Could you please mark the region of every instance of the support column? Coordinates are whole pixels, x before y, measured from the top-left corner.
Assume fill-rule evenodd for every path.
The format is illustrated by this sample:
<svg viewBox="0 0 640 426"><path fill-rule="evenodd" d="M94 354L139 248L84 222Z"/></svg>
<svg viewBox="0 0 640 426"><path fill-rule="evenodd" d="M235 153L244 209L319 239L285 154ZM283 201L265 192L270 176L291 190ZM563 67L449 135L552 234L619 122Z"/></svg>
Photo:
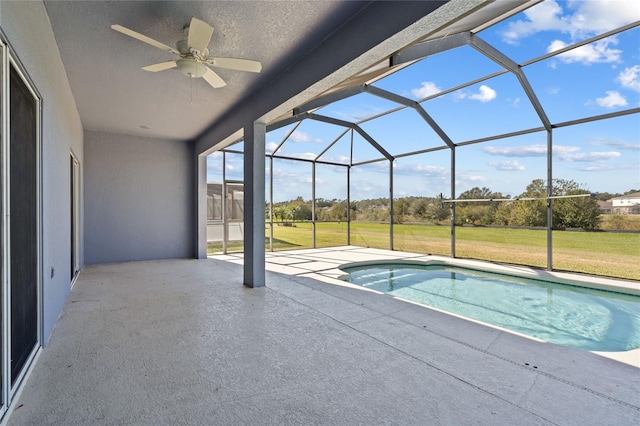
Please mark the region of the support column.
<svg viewBox="0 0 640 426"><path fill-rule="evenodd" d="M244 285L251 287L260 287L265 285L265 141L266 127L264 123L254 122L244 128L244 264Z"/></svg>
<svg viewBox="0 0 640 426"><path fill-rule="evenodd" d="M351 164L347 168L347 245L351 245L351 195L350 197L351 189L351 182L350 178L351 172Z"/></svg>
<svg viewBox="0 0 640 426"><path fill-rule="evenodd" d="M207 163L207 155L200 155L196 157L196 198L195 202L196 210L196 241L195 254L197 259L203 259L207 258L207 177L206 173Z"/></svg>
<svg viewBox="0 0 640 426"><path fill-rule="evenodd" d="M270 195L269 200L269 251L273 253L273 225L274 227L273 220L273 156L269 156L269 168L270 172L269 177L269 189Z"/></svg>
<svg viewBox="0 0 640 426"><path fill-rule="evenodd" d="M450 194L451 200L455 200L456 196L455 189L456 160L455 153L456 153L454 145L450 150L451 156L450 171L451 169ZM452 202L450 207L451 211L451 252L451 257L454 258L456 257L456 232L455 223L456 213L455 209L456 203Z"/></svg>
<svg viewBox="0 0 640 426"><path fill-rule="evenodd" d="M553 270L553 243L552 239L553 231L553 206L551 198L547 198L546 211L547 209L547 270ZM552 139L552 132L548 130L547 135L547 197L553 196L553 174L552 170L553 158L552 150L553 146Z"/></svg>
<svg viewBox="0 0 640 426"><path fill-rule="evenodd" d="M389 218L390 222L389 233L390 241L389 245L389 249L393 251L394 249L394 209L393 186L393 160L389 160L389 200L390 204L389 213Z"/></svg>
<svg viewBox="0 0 640 426"><path fill-rule="evenodd" d="M316 249L316 163L315 160L312 164L312 248Z"/></svg>

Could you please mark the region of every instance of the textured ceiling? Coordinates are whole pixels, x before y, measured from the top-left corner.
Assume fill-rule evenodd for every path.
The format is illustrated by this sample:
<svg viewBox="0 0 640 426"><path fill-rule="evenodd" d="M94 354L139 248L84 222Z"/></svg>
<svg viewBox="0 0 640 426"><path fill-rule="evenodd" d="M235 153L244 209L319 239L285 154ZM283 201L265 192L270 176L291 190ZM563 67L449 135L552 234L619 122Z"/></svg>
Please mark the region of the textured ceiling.
<svg viewBox="0 0 640 426"><path fill-rule="evenodd" d="M83 125L85 129L168 139L193 140L236 105L246 100L297 64L306 55L311 56L344 26L357 21L378 3L363 1L85 1L44 0ZM112 30L110 25L118 24L172 47L180 40L186 38L185 28L194 16L215 27L209 47L211 56L251 59L261 61L263 68L261 74L222 69L215 70L228 83L224 88L214 89L201 79L191 80L175 69L154 73L141 70L144 66L176 59L174 55ZM514 0L494 2L490 0L455 0L446 5L452 6L441 23L431 23L439 29L419 34L413 29L395 49L400 49L420 40L434 39L479 27L502 15L541 0ZM335 82L336 87L346 87L368 81L390 71L385 57L381 56L355 70L344 80ZM355 29L355 37L374 35L377 27L366 22L366 32ZM376 16L371 20L382 26L392 16ZM405 2L404 14L413 9ZM403 3L399 2L393 7L402 7ZM336 61L333 56L323 60Z"/></svg>
<svg viewBox="0 0 640 426"><path fill-rule="evenodd" d="M101 1L44 1L82 121L85 129L180 140L193 139L234 104L249 96L319 44L332 32L365 6L369 2L299 1L160 1L156 2L136 1L113 2ZM156 73L140 70L143 66L175 59L173 55L112 30L111 24L119 24L173 47L176 41L185 38L184 28L192 17L196 17L214 26L214 32L209 48L212 56L246 58L260 61L264 68L261 74L219 69L215 70L227 83L226 87L213 89L201 79L191 80L175 69Z"/></svg>

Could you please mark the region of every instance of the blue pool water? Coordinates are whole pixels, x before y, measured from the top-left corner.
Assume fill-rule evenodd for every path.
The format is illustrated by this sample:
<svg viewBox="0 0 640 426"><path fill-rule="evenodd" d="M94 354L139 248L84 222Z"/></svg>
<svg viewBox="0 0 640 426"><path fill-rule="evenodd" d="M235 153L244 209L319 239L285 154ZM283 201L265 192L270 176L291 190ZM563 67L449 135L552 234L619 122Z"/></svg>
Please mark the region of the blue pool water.
<svg viewBox="0 0 640 426"><path fill-rule="evenodd" d="M629 295L500 274L444 265L425 265L381 264L377 265L346 267L341 269L350 275L343 278L349 282L433 307L554 343L587 350L609 352L625 351L640 348L640 296Z"/></svg>

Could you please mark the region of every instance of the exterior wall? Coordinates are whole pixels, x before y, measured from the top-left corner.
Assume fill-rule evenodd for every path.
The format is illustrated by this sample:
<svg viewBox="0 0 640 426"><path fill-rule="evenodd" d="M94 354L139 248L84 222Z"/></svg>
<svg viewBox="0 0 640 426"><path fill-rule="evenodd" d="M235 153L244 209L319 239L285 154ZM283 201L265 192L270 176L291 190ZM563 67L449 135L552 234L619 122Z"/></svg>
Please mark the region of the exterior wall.
<svg viewBox="0 0 640 426"><path fill-rule="evenodd" d="M640 196L633 197L629 196L630 197L617 197L612 199L613 205L613 207L619 207L632 206L640 204Z"/></svg>
<svg viewBox="0 0 640 426"><path fill-rule="evenodd" d="M194 240L195 230L193 155L193 146L185 142L162 140L99 132L85 131L85 142L85 260L87 264L170 258L185 258L194 257L195 244Z"/></svg>
<svg viewBox="0 0 640 426"><path fill-rule="evenodd" d="M71 256L70 233L70 172L69 158L71 150L80 162L81 172L84 168L82 125L43 2L10 2L0 1L0 27L42 98L42 258L43 344L46 344L70 291L70 268Z"/></svg>

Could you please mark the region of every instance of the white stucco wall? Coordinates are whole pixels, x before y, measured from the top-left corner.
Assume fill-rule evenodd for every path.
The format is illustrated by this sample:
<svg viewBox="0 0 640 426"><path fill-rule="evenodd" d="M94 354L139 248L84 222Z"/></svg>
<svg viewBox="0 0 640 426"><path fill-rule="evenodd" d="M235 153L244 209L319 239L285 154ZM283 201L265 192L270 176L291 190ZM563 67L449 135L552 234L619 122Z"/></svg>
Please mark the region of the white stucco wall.
<svg viewBox="0 0 640 426"><path fill-rule="evenodd" d="M38 1L0 1L0 27L42 97L42 237L42 258L43 338L45 345L70 291L70 173L69 157L72 150L84 171L83 134L82 125L47 14L43 3ZM55 274L51 278L52 267Z"/></svg>
<svg viewBox="0 0 640 426"><path fill-rule="evenodd" d="M628 198L626 197L620 197L614 198L612 199L613 207L618 207L629 206L633 205L640 204L640 197L633 197L629 196Z"/></svg>
<svg viewBox="0 0 640 426"><path fill-rule="evenodd" d="M85 259L87 264L154 259L194 257L195 212L194 207L195 176L193 172L193 147L185 142L145 138L101 132L85 131Z"/></svg>

